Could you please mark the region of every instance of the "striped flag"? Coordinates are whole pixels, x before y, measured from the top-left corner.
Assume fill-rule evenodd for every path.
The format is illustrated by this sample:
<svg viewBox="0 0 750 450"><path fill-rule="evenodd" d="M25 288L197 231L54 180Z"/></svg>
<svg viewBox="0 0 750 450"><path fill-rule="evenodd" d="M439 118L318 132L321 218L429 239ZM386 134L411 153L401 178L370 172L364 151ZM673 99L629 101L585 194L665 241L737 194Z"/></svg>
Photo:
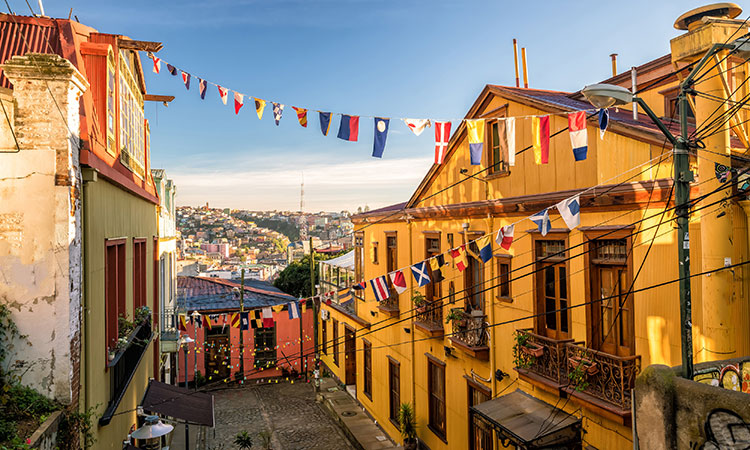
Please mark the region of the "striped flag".
<svg viewBox="0 0 750 450"><path fill-rule="evenodd" d="M451 122L441 122L435 121L435 158L434 163L438 165L443 163L447 150L450 137Z"/></svg>
<svg viewBox="0 0 750 450"><path fill-rule="evenodd" d="M234 103L235 113L238 114L244 103L244 95L240 93L236 92L234 92Z"/></svg>
<svg viewBox="0 0 750 450"><path fill-rule="evenodd" d="M206 92L207 88L207 81L202 79L198 78L199 82L199 91L201 100L205 99Z"/></svg>
<svg viewBox="0 0 750 450"><path fill-rule="evenodd" d="M157 74L161 73L160 72L160 65L161 61L160 58L156 57L154 57L153 60L153 72Z"/></svg>
<svg viewBox="0 0 750 450"><path fill-rule="evenodd" d="M483 263L486 263L491 260L492 254L491 235L487 234L476 240L476 244L479 249L479 256Z"/></svg>
<svg viewBox="0 0 750 450"><path fill-rule="evenodd" d="M299 309L297 301L293 301L288 303L288 316L290 320L299 318Z"/></svg>
<svg viewBox="0 0 750 450"><path fill-rule="evenodd" d="M387 281L385 276L380 276L380 277L370 280L371 287L374 293L376 300L379 302L386 300L390 295Z"/></svg>
<svg viewBox="0 0 750 450"><path fill-rule="evenodd" d="M183 71L182 74L182 78L187 90L189 90L190 86L191 75L190 74Z"/></svg>
<svg viewBox="0 0 750 450"><path fill-rule="evenodd" d="M542 164L548 164L549 154L549 142L550 138L549 127L549 116L532 117L532 142L535 162L537 165Z"/></svg>
<svg viewBox="0 0 750 450"><path fill-rule="evenodd" d="M273 111L275 123L278 126L282 117L283 111L285 105L273 102L272 103L273 107Z"/></svg>
<svg viewBox="0 0 750 450"><path fill-rule="evenodd" d="M339 131L337 137L343 140L354 142L358 141L359 121L359 116L355 116L342 114L341 118Z"/></svg>
<svg viewBox="0 0 750 450"><path fill-rule="evenodd" d="M509 225L501 228L498 232L496 236L496 242L498 245L506 250L510 249L513 240L514 234L514 225Z"/></svg>
<svg viewBox="0 0 750 450"><path fill-rule="evenodd" d="M470 152L471 165L480 165L482 159L485 128L485 119L467 119L466 121Z"/></svg>
<svg viewBox="0 0 750 450"><path fill-rule="evenodd" d="M399 294L403 293L407 288L406 281L403 272L399 270L392 272L388 274L391 279L392 284L397 293Z"/></svg>
<svg viewBox="0 0 750 450"><path fill-rule="evenodd" d="M569 124L569 132L575 161L581 161L587 159L587 132L586 115L585 111L568 114Z"/></svg>
<svg viewBox="0 0 750 450"><path fill-rule="evenodd" d="M293 105L292 109L293 108L297 115L299 123L302 127L307 127L307 110L308 109L295 107Z"/></svg>
<svg viewBox="0 0 750 450"><path fill-rule="evenodd" d="M228 90L229 89L217 85L218 90L222 101L225 106L227 104Z"/></svg>
<svg viewBox="0 0 750 450"><path fill-rule="evenodd" d="M240 326L240 313L232 313L230 321L231 327L235 328L239 328Z"/></svg>
<svg viewBox="0 0 750 450"><path fill-rule="evenodd" d="M187 332L187 324L186 317L184 314L180 314L178 318L178 330L180 331Z"/></svg>
<svg viewBox="0 0 750 450"><path fill-rule="evenodd" d="M274 324L272 307L268 306L262 308L263 327L266 328L273 328Z"/></svg>

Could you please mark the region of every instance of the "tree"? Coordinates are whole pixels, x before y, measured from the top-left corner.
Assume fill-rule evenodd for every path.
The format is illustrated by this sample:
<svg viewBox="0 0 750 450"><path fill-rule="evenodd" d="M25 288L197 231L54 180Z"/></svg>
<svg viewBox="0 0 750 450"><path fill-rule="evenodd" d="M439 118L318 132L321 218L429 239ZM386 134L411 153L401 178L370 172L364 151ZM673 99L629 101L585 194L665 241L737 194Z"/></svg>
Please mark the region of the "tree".
<svg viewBox="0 0 750 450"><path fill-rule="evenodd" d="M310 255L304 255L302 259L291 263L280 273L278 278L274 282L274 286L286 293L300 298L309 296L311 292L310 273ZM315 262L331 259L340 255L326 255L315 253ZM313 284L317 284L319 280L318 269L316 266L314 273L315 277Z"/></svg>

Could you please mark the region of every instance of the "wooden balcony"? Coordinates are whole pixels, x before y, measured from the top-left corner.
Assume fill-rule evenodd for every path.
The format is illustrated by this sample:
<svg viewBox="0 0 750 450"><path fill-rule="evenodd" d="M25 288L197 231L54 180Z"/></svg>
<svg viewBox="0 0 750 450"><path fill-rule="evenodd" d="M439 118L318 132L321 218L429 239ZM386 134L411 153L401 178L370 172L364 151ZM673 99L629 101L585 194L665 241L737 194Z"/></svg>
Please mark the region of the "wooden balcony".
<svg viewBox="0 0 750 450"><path fill-rule="evenodd" d="M444 335L443 311L442 302L440 301L435 301L433 302L428 302L421 307L416 309L416 315L414 325L418 330L431 337L440 337Z"/></svg>
<svg viewBox="0 0 750 450"><path fill-rule="evenodd" d="M567 343L566 348L566 359L565 366L568 373L570 382L568 386L563 389L570 395L618 416L629 420L631 412L631 392L634 387L636 377L641 369L641 356L637 355L625 357L618 356L599 351L588 349L580 343ZM576 377L574 371L581 375ZM581 369L576 371L578 365Z"/></svg>
<svg viewBox="0 0 750 450"><path fill-rule="evenodd" d="M391 317L397 318L399 315L399 300L398 295L392 295L392 296L383 301L378 303L378 309L382 312Z"/></svg>
<svg viewBox="0 0 750 450"><path fill-rule="evenodd" d="M575 342L573 339L557 340L533 333L531 329L517 330L518 335L525 338L526 348L519 348L517 361L519 365L514 369L524 378L541 382L556 390L568 384L566 350L566 344Z"/></svg>
<svg viewBox="0 0 750 450"><path fill-rule="evenodd" d="M477 359L485 361L489 361L489 354L487 325L485 321L486 316L479 311L474 311L464 320L456 320L451 322L452 326L452 334L450 339L454 346L465 353Z"/></svg>

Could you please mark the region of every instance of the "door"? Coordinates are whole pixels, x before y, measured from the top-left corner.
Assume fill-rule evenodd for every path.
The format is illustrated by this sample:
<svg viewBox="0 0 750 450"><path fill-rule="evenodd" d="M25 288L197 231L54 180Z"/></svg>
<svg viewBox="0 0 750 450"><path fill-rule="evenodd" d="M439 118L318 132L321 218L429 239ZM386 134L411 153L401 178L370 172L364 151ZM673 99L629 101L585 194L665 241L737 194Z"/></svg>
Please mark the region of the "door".
<svg viewBox="0 0 750 450"><path fill-rule="evenodd" d="M204 353L204 362L206 370L205 376L207 381L215 381L227 379L230 375L230 370L228 362L230 354L229 347L229 340L226 334L222 333L220 328L209 330L206 331L206 347Z"/></svg>
<svg viewBox="0 0 750 450"><path fill-rule="evenodd" d="M347 326L345 326L345 379L345 385L356 385L356 360L355 337L355 333L353 329Z"/></svg>
<svg viewBox="0 0 750 450"><path fill-rule="evenodd" d="M485 391L476 387L469 383L468 388L469 412L469 450L492 450L494 445L491 426L472 412L471 408L491 399L491 396Z"/></svg>

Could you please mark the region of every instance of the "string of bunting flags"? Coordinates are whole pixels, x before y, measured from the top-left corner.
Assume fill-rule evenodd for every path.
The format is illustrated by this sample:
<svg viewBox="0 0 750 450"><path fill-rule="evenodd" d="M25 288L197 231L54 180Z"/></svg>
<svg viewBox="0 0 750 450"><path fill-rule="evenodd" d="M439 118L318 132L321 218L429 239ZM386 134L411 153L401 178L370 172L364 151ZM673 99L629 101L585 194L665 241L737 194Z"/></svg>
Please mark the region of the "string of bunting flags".
<svg viewBox="0 0 750 450"><path fill-rule="evenodd" d="M504 122L503 139L508 150L508 164L514 167L516 158L516 120L531 119L534 160L537 165L549 164L550 116L560 115L568 117L568 126L575 162L587 159L587 114L597 113L601 140L609 124L609 113L607 109L587 109L543 115L533 115L486 119L460 119L442 120L418 118L399 118L415 136L420 136L426 129L434 126L435 135L434 164L443 164L451 134L452 124L465 122L469 141L471 165L480 165L484 149L486 121L490 120ZM300 126L308 128L308 112L318 113L321 134L328 137L333 121L333 116L340 116L337 138L352 142L358 142L361 117L372 118L374 126L373 157L382 158L384 153L391 119L387 117L346 114L296 106L292 106ZM190 90L192 77L198 79L198 90L201 100L205 99L208 85L216 86L222 104L227 105L230 89L202 78L196 77L149 53L149 57L153 62L153 73L161 74L161 63L165 64L169 73L173 76L180 74L186 89ZM232 90L234 103L234 110L237 115L244 105L245 97L252 100L257 116L261 120L268 101ZM285 104L271 101L274 122L278 127L283 115Z"/></svg>

